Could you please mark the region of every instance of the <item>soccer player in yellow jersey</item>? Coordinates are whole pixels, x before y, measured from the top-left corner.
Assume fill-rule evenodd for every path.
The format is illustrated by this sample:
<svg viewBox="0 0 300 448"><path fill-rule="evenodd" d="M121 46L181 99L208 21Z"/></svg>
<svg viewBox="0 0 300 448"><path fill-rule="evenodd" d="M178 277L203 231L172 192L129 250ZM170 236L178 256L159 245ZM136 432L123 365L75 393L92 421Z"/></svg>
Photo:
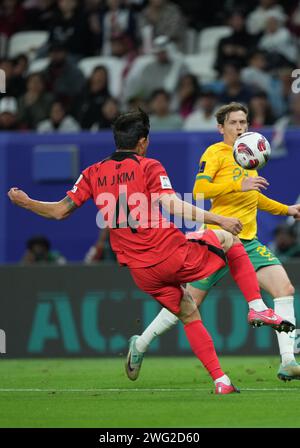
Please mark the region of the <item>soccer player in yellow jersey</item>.
<svg viewBox="0 0 300 448"><path fill-rule="evenodd" d="M195 182L193 192L195 199L198 194L204 194L204 199L210 199L212 205L210 211L223 216L238 218L244 227L239 236L257 273L257 277L261 288L268 292L274 299L275 311L290 322L295 323L294 305L294 289L283 266L277 258L267 247L257 240L257 225L256 218L258 209L277 215L285 215L292 216L296 219L300 219L300 204L290 206L274 201L260 192L268 187L268 182L254 170L245 170L236 163L233 156L233 145L238 136L247 131L248 123L248 111L246 107L238 103L231 103L220 108L216 114L219 132L223 135L223 140L207 148L200 159L199 170ZM150 325L146 329L141 336L133 336L130 340L130 344L128 356L133 369L130 379L135 380L138 376L145 351L152 340L172 327L178 320L168 310L163 309ZM277 334L281 358L281 362L278 373L278 378L285 381L295 379L300 380L300 366L296 361L294 355L294 332ZM229 270L227 266L207 278L188 285L187 288L198 305L202 303L212 286L216 284ZM262 312L267 308L262 300L253 305L256 312ZM217 226L207 226L213 228Z"/></svg>

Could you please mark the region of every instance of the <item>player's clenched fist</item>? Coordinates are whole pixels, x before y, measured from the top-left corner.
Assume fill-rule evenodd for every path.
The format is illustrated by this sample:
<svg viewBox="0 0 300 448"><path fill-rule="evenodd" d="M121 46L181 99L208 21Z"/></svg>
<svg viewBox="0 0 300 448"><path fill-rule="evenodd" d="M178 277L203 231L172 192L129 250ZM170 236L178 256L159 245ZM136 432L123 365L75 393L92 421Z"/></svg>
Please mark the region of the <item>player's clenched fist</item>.
<svg viewBox="0 0 300 448"><path fill-rule="evenodd" d="M26 207L27 203L28 203L29 199L28 195L23 191L18 189L17 187L14 187L9 190L8 195L10 199L12 202L13 203L21 207Z"/></svg>
<svg viewBox="0 0 300 448"><path fill-rule="evenodd" d="M230 218L222 217L221 224L220 224L223 229L228 231L234 235L238 235L241 231L243 227L241 222L238 219L234 218Z"/></svg>
<svg viewBox="0 0 300 448"><path fill-rule="evenodd" d="M300 220L300 204L296 204L288 207L288 211L287 215L289 216L293 216L295 220Z"/></svg>

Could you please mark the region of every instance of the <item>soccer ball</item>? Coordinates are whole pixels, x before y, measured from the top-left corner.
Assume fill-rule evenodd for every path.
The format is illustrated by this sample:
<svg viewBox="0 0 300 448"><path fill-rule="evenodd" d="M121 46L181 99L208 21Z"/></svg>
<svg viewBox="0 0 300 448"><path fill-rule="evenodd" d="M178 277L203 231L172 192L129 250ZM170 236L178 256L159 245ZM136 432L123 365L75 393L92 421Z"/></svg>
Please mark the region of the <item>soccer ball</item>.
<svg viewBox="0 0 300 448"><path fill-rule="evenodd" d="M266 164L269 159L271 153L271 149L270 145L268 141L262 134L255 132L246 132L238 137L234 144L233 151L234 159L242 168L250 170L258 169L262 168Z"/></svg>

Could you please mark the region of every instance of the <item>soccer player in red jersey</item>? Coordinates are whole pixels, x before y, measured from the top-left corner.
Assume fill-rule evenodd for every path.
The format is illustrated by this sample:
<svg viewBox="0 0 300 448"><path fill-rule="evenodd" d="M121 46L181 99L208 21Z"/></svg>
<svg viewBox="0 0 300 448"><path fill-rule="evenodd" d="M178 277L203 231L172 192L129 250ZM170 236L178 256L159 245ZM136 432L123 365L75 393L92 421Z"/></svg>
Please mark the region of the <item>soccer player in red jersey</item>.
<svg viewBox="0 0 300 448"><path fill-rule="evenodd" d="M61 201L48 203L30 199L26 193L14 187L8 192L11 202L46 218L64 219L89 199L93 199L101 213L103 225L110 228L111 245L117 256L119 263L128 267L137 286L150 295L178 317L183 323L187 338L194 353L203 364L215 383L215 393L226 394L238 391L222 370L211 337L201 321L198 309L190 295L182 288L182 284L205 278L225 265L227 260L233 277L243 293L247 301L261 299L260 292L254 269L240 241L235 237L242 229L241 223L235 218L225 218L200 209L179 199L172 188L168 175L159 161L145 157L149 141L149 117L141 110L120 115L112 126L117 150L109 157L85 169L74 186ZM219 225L223 230L205 230L202 235L197 232L191 234L188 241L181 231L163 217L159 209L159 203L171 213L191 220ZM272 324L286 332L292 324L285 322L273 312ZM130 355L126 364L127 375L133 380L137 372Z"/></svg>

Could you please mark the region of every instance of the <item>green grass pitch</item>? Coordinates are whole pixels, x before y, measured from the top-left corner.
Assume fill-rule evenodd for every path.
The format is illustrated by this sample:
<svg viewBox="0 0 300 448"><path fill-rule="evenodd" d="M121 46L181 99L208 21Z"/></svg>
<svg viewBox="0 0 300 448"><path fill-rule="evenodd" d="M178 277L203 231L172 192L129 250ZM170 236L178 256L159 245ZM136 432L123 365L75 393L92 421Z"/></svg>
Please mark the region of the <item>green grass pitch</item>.
<svg viewBox="0 0 300 448"><path fill-rule="evenodd" d="M6 360L2 358L0 362L0 426L20 428L62 427L131 428L161 428L254 427L299 427L300 381L284 383L277 379L278 357L221 357L222 366L242 393L222 396L214 395L212 382L196 358L155 358L148 356L145 360L139 379L133 383L125 376L122 359L66 359L44 360Z"/></svg>

